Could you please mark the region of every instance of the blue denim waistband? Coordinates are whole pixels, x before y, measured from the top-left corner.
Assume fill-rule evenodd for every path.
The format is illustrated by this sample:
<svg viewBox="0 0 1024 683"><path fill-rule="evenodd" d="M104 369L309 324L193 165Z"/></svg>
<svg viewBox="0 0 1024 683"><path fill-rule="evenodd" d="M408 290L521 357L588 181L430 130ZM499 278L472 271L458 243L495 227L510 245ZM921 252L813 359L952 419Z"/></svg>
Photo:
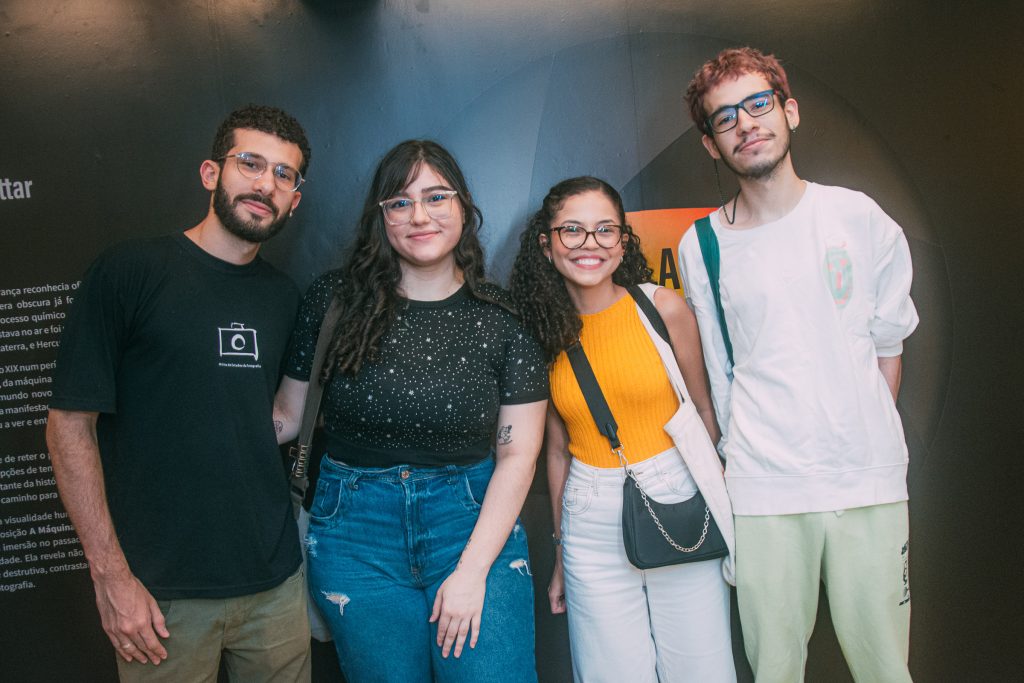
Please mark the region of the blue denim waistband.
<svg viewBox="0 0 1024 683"><path fill-rule="evenodd" d="M385 468L365 467L355 467L333 458L326 453L321 464L321 473L326 469L335 471L337 475L344 477L353 483L360 479L370 479L387 482L397 482L423 481L440 478L444 478L466 474L494 466L494 458L489 456L475 463L467 465L449 465L432 467L405 465L399 465Z"/></svg>

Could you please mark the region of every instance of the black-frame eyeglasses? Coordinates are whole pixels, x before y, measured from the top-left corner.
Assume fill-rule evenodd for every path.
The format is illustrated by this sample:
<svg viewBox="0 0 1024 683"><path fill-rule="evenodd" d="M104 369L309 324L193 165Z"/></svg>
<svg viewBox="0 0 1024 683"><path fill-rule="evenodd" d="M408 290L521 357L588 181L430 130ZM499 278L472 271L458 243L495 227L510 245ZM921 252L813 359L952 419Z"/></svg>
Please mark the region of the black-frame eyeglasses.
<svg viewBox="0 0 1024 683"><path fill-rule="evenodd" d="M587 230L584 226L577 224L568 224L551 228L550 232L556 232L562 244L568 249L575 249L583 247L589 237L593 235L595 243L601 248L610 248L621 243L624 232L623 226L609 223L597 225L593 230Z"/></svg>
<svg viewBox="0 0 1024 683"><path fill-rule="evenodd" d="M728 105L720 107L707 117L704 122L705 132L709 135L724 133L736 127L738 123L739 112L740 108L752 117L759 117L774 111L776 90L770 89L752 94L734 105Z"/></svg>

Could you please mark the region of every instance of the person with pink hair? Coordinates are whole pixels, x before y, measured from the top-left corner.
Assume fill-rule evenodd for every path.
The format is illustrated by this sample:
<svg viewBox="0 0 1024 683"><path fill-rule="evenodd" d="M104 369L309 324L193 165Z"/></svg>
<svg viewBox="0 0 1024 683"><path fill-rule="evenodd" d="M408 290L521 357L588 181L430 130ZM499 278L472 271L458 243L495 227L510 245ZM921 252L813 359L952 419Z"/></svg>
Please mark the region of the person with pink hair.
<svg viewBox="0 0 1024 683"><path fill-rule="evenodd" d="M900 386L902 345L919 321L909 294L912 275L909 247L900 227L872 200L860 192L804 181L794 171L790 143L802 119L784 69L775 57L747 47L723 51L699 69L685 94L690 113L716 166L719 160L737 176L738 194L684 235L679 251L685 290L698 321L718 421L724 436L718 446L727 461L725 477L735 516L737 596L746 651L759 683L801 681L817 609L820 582L825 584L838 640L856 681L911 681L907 665L910 611L908 568L907 448L895 402Z"/></svg>

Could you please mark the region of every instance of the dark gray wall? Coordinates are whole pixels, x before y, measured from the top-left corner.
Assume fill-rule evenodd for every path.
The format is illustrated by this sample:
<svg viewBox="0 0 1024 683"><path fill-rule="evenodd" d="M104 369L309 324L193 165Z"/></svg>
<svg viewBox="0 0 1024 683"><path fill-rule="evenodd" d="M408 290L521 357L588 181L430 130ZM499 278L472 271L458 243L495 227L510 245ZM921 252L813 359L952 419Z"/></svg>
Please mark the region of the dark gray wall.
<svg viewBox="0 0 1024 683"><path fill-rule="evenodd" d="M1018 128L1024 11L1011 2L746 0L598 0L570 5L534 0L343 2L284 0L251 1L5 0L0 7L0 179L34 179L31 199L0 201L0 288L76 279L101 248L122 238L180 230L200 220L207 201L196 174L223 114L248 100L283 105L305 124L315 150L302 205L287 231L268 245L265 254L304 286L319 272L338 263L377 158L394 143L416 135L436 138L456 152L483 212L491 272L500 280L508 273L519 226L555 180L583 173L602 175L623 190L630 210L715 205L718 201L709 162L684 111L681 94L695 67L722 47L748 43L779 54L788 66L803 120L793 146L797 171L807 179L864 189L905 227L916 263L914 294L923 323L907 345L902 408L910 447L913 620L910 668L919 681L1004 681L1020 675L1019 555L1021 417L1021 308L1011 276L1021 264L1021 137ZM52 577L33 590L0 594L0 676L7 680L112 681L112 657L95 615L86 571ZM538 596L538 659L543 681L569 680L564 620L545 615L544 590L551 562L547 490L539 477L525 507ZM823 610L807 666L810 681L850 680ZM0 455L44 449L41 428L0 431ZM0 506L0 517L38 507Z"/></svg>

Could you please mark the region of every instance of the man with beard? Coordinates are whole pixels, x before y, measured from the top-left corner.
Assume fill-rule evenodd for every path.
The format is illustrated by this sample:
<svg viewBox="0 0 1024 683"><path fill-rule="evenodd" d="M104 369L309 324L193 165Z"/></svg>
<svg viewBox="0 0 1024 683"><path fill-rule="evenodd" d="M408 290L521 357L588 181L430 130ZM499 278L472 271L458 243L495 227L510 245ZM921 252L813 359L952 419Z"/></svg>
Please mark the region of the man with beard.
<svg viewBox="0 0 1024 683"><path fill-rule="evenodd" d="M727 465L725 475L735 515L737 594L746 650L759 683L802 681L807 643L813 629L821 582L825 583L838 640L856 681L910 681L907 665L909 629L907 450L895 401L900 385L902 343L919 321L909 294L912 262L902 229L869 198L859 192L807 182L795 175L789 142L801 119L779 60L750 48L725 50L698 70L685 96L708 153L735 173L741 188L735 197L684 235L679 250L686 295L698 318Z"/></svg>
<svg viewBox="0 0 1024 683"><path fill-rule="evenodd" d="M280 109L251 105L230 114L217 131L211 158L200 165L200 181L212 193L208 212L199 224L181 233L123 243L100 255L85 276L64 329L50 404L47 439L60 495L81 540L89 564L102 624L116 651L121 681L215 681L222 657L232 681L309 681L309 628L298 538L272 420L272 403L299 296L292 280L257 256L261 243L280 231L300 200L299 190L311 153L300 123Z"/></svg>

